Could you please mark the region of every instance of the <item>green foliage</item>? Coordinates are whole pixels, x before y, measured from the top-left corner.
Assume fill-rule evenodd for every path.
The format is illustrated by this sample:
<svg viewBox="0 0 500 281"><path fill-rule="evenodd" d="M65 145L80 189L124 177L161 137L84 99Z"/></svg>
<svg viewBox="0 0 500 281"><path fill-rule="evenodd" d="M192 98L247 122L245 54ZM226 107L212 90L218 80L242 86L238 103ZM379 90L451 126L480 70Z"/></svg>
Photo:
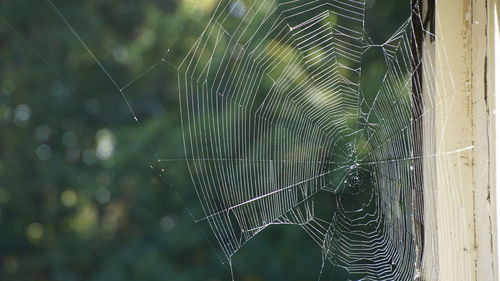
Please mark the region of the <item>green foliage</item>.
<svg viewBox="0 0 500 281"><path fill-rule="evenodd" d="M99 280L230 280L229 268L213 241L209 230L202 222L195 223L192 216L200 213L185 165L179 114L176 68L197 38L217 1L174 0L124 1L109 0L97 1L52 1L89 48L80 42L46 1L14 0L0 2L0 280L52 280L56 281ZM233 263L238 280L315 280L321 264L321 252L297 226L266 229L258 241L252 241L237 254ZM374 38L385 39L403 22L400 18L408 4L378 1L372 13L383 13L381 18L371 20L376 24L384 22L383 30L373 30ZM378 56L368 70L375 79L380 79ZM123 86L123 94L134 108L140 124L135 123L120 90ZM115 85L88 51L90 50L119 86Z"/></svg>

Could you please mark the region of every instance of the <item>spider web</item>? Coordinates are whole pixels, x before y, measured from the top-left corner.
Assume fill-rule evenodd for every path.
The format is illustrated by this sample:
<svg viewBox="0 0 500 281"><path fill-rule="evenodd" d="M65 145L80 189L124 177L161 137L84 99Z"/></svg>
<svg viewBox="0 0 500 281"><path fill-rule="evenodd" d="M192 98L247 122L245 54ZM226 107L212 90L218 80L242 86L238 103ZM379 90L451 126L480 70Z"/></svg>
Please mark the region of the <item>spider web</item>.
<svg viewBox="0 0 500 281"><path fill-rule="evenodd" d="M206 27L178 68L179 92L186 156L190 172L204 215L197 220L208 222L222 250L229 261L242 246L271 224L297 224L315 241L322 251L324 265L329 264L348 280L419 280L423 249L423 159L437 156L432 149L424 154L422 147L422 121L431 114L436 90L432 85L422 85L422 71L430 79L435 72L431 65L423 65L420 40L435 36L428 33L418 5L409 4L408 19L383 44L375 44L365 30L366 3L359 0L334 0L330 1L253 1L246 6L243 2L220 2ZM378 85L369 84L363 70L373 53L383 56L384 74ZM330 212L318 212L317 200L326 193L333 193L335 200L329 203ZM425 112L423 92L430 96ZM435 137L426 133L428 139Z"/></svg>
<svg viewBox="0 0 500 281"><path fill-rule="evenodd" d="M421 40L433 38L417 4L408 3L407 19L384 43L377 43L368 35L366 26L367 4L364 0L264 1L222 1L218 3L204 29L176 69L186 164L203 214L193 218L198 222L208 224L226 259L230 262L236 253L261 231L274 224L291 224L300 226L320 248L324 260L318 279L331 280L328 271L347 280L419 280L424 262L424 243L435 245L432 237L424 237L424 162L439 162L441 169L451 169L446 160L473 148L468 147L448 152L437 152L436 143L443 137L432 130L433 110L443 93L439 86L421 81L452 80L449 75L434 69L432 53L422 51ZM141 123L126 95L128 87L162 62L167 62L167 54L131 82L121 84L92 51L52 1L46 1L117 89L136 123ZM365 70L376 61L383 61L382 76L377 81ZM158 163L175 161L179 159L162 158L154 154ZM447 61L439 54L447 54L441 50L435 54L438 61ZM433 180L425 185L427 194L433 184ZM423 148L423 139L431 144ZM335 198L326 203L321 198ZM435 211L431 205L425 213ZM448 93L447 98L453 99L454 93ZM432 221L427 227L436 227Z"/></svg>

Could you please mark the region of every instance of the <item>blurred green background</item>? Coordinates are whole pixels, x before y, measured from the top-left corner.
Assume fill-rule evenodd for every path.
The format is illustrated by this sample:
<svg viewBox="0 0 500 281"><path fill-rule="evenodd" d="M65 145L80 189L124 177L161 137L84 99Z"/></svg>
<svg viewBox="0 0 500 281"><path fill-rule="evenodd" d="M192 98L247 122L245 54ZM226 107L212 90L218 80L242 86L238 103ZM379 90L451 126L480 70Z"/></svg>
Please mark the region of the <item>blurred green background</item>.
<svg viewBox="0 0 500 281"><path fill-rule="evenodd" d="M191 180L186 172L180 123L176 68L203 29L217 4L217 0L106 0L72 1L52 0L54 4L86 45L82 44L47 1L9 0L0 2L0 280L68 280L231 280L229 266L215 245L211 234L203 223L195 223L192 216L196 204ZM233 259L236 280L317 280L321 265L321 251L297 226L281 226L268 228L252 240ZM367 5L366 31L375 43L383 43L409 16L409 2L397 0L368 0ZM363 66L367 85L379 83L384 70L383 57L374 57ZM135 122L120 91L121 87L140 121ZM96 56L119 86L115 85L92 57L87 48ZM160 165L156 159L170 159ZM249 6L249 1L240 0L240 4Z"/></svg>

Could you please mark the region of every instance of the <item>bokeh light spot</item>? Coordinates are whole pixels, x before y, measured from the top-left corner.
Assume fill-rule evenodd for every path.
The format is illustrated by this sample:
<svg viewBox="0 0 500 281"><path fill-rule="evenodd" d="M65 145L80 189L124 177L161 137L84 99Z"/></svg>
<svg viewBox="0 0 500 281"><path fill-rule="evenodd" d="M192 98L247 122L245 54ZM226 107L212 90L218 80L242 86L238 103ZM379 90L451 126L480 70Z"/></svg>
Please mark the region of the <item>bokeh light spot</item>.
<svg viewBox="0 0 500 281"><path fill-rule="evenodd" d="M21 104L16 107L14 115L14 123L20 127L24 127L27 126L31 117L32 113L31 108L29 105L25 104Z"/></svg>
<svg viewBox="0 0 500 281"><path fill-rule="evenodd" d="M61 201L64 206L69 207L73 207L76 203L78 199L77 194L72 190L66 190L61 193Z"/></svg>
<svg viewBox="0 0 500 281"><path fill-rule="evenodd" d="M43 226L39 223L34 222L34 223L29 224L26 230L26 234L29 240L33 242L37 242L38 241L43 237L44 231Z"/></svg>
<svg viewBox="0 0 500 281"><path fill-rule="evenodd" d="M45 160L43 161L50 159L52 155L52 151L50 147L46 144L43 144L39 145L36 151L37 157L41 160Z"/></svg>
<svg viewBox="0 0 500 281"><path fill-rule="evenodd" d="M108 189L104 187L101 187L96 190L95 195L96 201L102 204L109 202L111 196L109 191Z"/></svg>
<svg viewBox="0 0 500 281"><path fill-rule="evenodd" d="M173 230L174 229L176 225L176 221L175 218L169 215L167 215L162 218L161 218L159 223L161 230L165 232L169 232Z"/></svg>

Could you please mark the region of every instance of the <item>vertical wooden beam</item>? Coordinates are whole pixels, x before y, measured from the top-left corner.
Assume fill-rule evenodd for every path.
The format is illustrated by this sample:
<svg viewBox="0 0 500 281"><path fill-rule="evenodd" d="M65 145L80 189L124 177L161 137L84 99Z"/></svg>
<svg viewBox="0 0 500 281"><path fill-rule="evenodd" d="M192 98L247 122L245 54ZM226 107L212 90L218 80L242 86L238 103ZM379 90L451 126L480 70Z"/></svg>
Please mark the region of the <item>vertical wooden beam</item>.
<svg viewBox="0 0 500 281"><path fill-rule="evenodd" d="M497 280L496 269L495 243L496 239L495 222L496 222L495 197L490 196L496 185L495 176L495 142L494 93L488 84L494 82L489 74L494 71L494 64L490 63L492 55L490 32L493 27L491 20L493 16L493 1L481 0L472 2L472 50L471 81L473 106L472 111L473 139L475 147L473 156L474 166L473 174L475 194L475 243L477 250L477 280Z"/></svg>
<svg viewBox="0 0 500 281"><path fill-rule="evenodd" d="M425 78L424 111L429 112L424 115L424 155L436 155L432 157L424 157L424 181L425 233L424 260L422 268L423 280L471 280L475 281L498 280L496 252L496 224L494 192L495 183L493 94L490 74L495 65L491 63L491 45L488 40L491 35L491 20L493 16L492 0L436 0L436 41L426 43L423 53Z"/></svg>
<svg viewBox="0 0 500 281"><path fill-rule="evenodd" d="M490 172L489 176L490 192L490 209L493 214L489 217L492 221L491 240L493 256L493 264L494 280L500 280L499 265L499 258L498 223L499 219L498 214L498 204L500 195L497 190L497 177L498 173L497 162L497 142L498 122L497 103L497 98L500 94L500 87L499 75L497 67L500 67L500 51L500 0L487 0L487 25L488 48L487 65L487 86L486 91L490 116L488 127L490 140Z"/></svg>

